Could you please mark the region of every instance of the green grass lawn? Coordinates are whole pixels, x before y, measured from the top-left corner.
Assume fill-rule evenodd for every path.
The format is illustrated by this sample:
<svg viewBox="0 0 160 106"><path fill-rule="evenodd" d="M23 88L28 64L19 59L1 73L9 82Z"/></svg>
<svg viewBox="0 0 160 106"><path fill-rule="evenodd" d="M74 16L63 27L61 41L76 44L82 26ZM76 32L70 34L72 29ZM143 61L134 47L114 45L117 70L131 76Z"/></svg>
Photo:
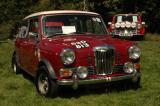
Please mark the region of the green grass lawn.
<svg viewBox="0 0 160 106"><path fill-rule="evenodd" d="M17 105L21 106L26 105L31 106L29 105L42 106L52 106L63 105L67 106L84 105L89 105L93 106L102 105L106 106L108 105L119 106L119 105L123 106L127 105L128 106L142 105L153 106L160 106L160 42L158 41L139 41L139 45L140 45L142 51L141 62L142 80L141 85L142 83L142 88L136 91L134 90L129 90L117 92L115 91L108 93L104 92L100 93L89 92L85 93L85 91L80 93L78 91L72 93L77 93L76 95L53 98L46 98L41 96L37 94L34 84L30 81L25 78L24 78L22 74L15 75L15 74L10 71L12 71L10 63L11 61L11 55L14 47L14 43L11 41L6 40L8 41L0 41L0 106L12 106ZM68 92L66 95L70 95Z"/></svg>

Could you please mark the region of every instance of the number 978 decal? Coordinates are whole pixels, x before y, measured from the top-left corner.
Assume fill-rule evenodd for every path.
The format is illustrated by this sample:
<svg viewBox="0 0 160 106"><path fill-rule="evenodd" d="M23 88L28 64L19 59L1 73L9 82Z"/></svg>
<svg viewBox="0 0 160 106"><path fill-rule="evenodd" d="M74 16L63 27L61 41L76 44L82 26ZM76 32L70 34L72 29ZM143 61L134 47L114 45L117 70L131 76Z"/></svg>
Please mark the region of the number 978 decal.
<svg viewBox="0 0 160 106"><path fill-rule="evenodd" d="M89 47L89 45L86 41L83 40L78 42L73 42L70 44L76 46L76 48L80 49L81 48L85 48Z"/></svg>

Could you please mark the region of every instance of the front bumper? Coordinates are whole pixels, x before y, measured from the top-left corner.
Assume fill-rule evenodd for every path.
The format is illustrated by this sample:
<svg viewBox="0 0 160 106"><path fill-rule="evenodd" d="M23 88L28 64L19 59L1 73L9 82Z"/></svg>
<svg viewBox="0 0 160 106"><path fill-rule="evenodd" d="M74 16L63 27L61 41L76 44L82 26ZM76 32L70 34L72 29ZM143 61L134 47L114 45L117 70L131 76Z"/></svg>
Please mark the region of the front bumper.
<svg viewBox="0 0 160 106"><path fill-rule="evenodd" d="M94 79L90 79L78 80L75 78L74 78L71 80L61 80L57 81L58 85L64 85L62 86L67 85L73 86L74 89L77 89L78 87L78 85L84 85L93 84L106 83L110 82L119 81L123 80L130 79L134 82L136 82L141 75L141 73L137 72L132 74L121 76L108 77L108 76L96 78Z"/></svg>
<svg viewBox="0 0 160 106"><path fill-rule="evenodd" d="M136 38L141 37L145 36L144 35L140 34L130 34L129 36L127 35L123 36L120 34L113 34L113 37L124 38L131 38L138 37Z"/></svg>

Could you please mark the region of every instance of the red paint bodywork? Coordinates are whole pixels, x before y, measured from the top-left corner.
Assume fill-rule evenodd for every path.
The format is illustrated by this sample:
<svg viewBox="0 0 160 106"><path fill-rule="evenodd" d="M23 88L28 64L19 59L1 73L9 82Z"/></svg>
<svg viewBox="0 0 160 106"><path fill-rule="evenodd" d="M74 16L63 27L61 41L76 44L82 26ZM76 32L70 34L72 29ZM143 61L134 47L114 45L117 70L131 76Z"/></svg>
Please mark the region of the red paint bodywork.
<svg viewBox="0 0 160 106"><path fill-rule="evenodd" d="M59 74L59 70L66 67L63 63L61 59L60 54L63 49L68 48L73 49L76 58L75 61L70 67L87 66L95 66L94 54L93 49L94 47L104 45L110 45L114 47L115 49L115 65L123 65L125 62L130 61L128 54L128 50L130 46L134 45L134 43L129 41L116 39L108 35L89 35L85 34L79 35L74 35L66 36L68 35L62 36L57 36L50 38L46 38L43 33L42 30L42 19L43 15L41 15L37 17L39 17L40 25L38 29L39 35L39 39L38 43L34 40L29 40L25 38L21 38L17 37L16 40L15 44L16 50L15 50L18 56L19 62L20 67L26 71L26 72L35 77L37 73L39 62L40 64L41 60L46 59L51 65L55 72L57 79L60 80L62 79ZM75 46L71 45L71 42L75 42L85 40L90 46L90 47L78 49ZM114 73L111 75L105 75L108 76L119 76L126 75L123 73ZM106 76L96 75L87 76L94 79L98 77L104 77ZM40 52L40 57L38 57L37 52L37 48ZM88 57L92 57L90 61L89 62ZM48 24L52 24L54 23L50 23ZM58 24L60 23L55 23Z"/></svg>

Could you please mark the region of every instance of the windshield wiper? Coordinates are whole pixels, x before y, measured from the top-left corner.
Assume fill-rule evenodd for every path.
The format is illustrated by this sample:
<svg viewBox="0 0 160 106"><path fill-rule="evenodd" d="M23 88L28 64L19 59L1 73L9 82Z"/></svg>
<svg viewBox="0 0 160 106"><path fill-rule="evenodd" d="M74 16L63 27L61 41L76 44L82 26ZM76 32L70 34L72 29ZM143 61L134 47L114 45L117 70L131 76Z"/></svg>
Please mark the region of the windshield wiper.
<svg viewBox="0 0 160 106"><path fill-rule="evenodd" d="M95 33L85 32L75 32L67 34L61 33L56 33L47 37L48 38L49 38L60 35L67 35L80 34L86 34L91 35L89 34L93 34Z"/></svg>
<svg viewBox="0 0 160 106"><path fill-rule="evenodd" d="M56 33L47 37L48 38L49 38L60 35L70 35L68 34L60 33Z"/></svg>
<svg viewBox="0 0 160 106"><path fill-rule="evenodd" d="M93 34L95 33L87 32L78 32L75 34Z"/></svg>

